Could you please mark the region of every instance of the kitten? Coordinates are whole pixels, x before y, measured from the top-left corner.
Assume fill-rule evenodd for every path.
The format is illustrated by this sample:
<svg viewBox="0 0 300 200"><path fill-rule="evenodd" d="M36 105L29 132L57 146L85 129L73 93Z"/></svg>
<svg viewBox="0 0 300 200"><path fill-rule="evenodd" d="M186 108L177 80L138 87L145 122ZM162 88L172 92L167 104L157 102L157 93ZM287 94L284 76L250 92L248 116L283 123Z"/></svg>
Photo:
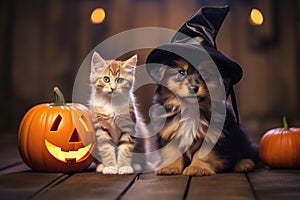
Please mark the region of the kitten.
<svg viewBox="0 0 300 200"><path fill-rule="evenodd" d="M136 123L142 120L137 113L135 98L133 94L133 90L135 69L137 62L137 54L125 61L120 61L112 60L108 61L103 59L97 52L94 52L91 60L91 67L90 80L92 88L90 103L91 112L93 117L97 143L96 151L101 158L102 164L97 165L96 171L105 174L130 174L134 171L131 165L132 157L132 153L135 146Z"/></svg>

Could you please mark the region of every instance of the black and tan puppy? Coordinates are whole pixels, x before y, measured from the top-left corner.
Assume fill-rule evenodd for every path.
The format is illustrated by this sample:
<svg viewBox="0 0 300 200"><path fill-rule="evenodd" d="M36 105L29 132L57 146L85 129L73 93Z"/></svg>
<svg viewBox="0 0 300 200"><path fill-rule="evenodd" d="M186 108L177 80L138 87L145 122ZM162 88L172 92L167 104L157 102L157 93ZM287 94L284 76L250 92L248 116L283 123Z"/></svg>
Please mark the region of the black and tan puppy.
<svg viewBox="0 0 300 200"><path fill-rule="evenodd" d="M229 10L228 6L221 7L203 7L187 20L173 37L169 43L162 44L152 50L146 59L148 73L157 84L154 101L157 109L154 117L158 122L159 151L161 156L161 162L155 173L160 175L164 174L205 175L211 175L219 172L234 171L241 172L253 170L258 159L258 149L250 140L239 121L238 111L233 86L240 81L243 73L239 64L218 51L215 39L220 28ZM231 95L233 110L226 100Z"/></svg>
<svg viewBox="0 0 300 200"><path fill-rule="evenodd" d="M225 172L230 171L241 172L250 171L254 169L257 158L257 147L251 143L246 132L237 124L235 116L229 104L217 96L212 99L210 92L215 90L218 85L218 79L213 72L209 71L205 63L201 63L196 69L184 59L178 57L173 59L165 60L163 65L152 70L152 77L156 77L160 83L157 88L155 94L154 103L164 107L165 112L156 115L156 119L166 119L165 124L159 132L159 148L162 149L161 154L162 163L155 173L159 175L179 174L200 176L207 175L212 175L218 172ZM211 150L204 154L200 152L201 146L204 142L207 131L211 124L212 108L212 102L225 107L224 125L215 141L211 141Z"/></svg>

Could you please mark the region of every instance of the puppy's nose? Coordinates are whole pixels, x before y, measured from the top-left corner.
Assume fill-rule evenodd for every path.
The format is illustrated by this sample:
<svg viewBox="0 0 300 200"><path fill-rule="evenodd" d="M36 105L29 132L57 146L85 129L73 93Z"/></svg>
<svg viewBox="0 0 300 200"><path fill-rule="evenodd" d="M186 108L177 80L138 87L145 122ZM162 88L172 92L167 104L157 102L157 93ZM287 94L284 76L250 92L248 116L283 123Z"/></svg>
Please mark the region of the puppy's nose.
<svg viewBox="0 0 300 200"><path fill-rule="evenodd" d="M191 93L195 93L196 94L198 92L199 88L195 86L191 86L189 89Z"/></svg>

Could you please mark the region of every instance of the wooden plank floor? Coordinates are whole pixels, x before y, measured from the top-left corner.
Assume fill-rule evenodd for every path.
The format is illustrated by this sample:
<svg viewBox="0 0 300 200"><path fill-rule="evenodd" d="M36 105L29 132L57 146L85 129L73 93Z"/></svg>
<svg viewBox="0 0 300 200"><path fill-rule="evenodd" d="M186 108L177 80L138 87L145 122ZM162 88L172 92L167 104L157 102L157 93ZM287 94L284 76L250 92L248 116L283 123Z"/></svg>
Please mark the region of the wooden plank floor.
<svg viewBox="0 0 300 200"><path fill-rule="evenodd" d="M104 175L94 172L93 167L82 172L73 174L53 173L42 173L33 171L26 166L22 161L19 155L16 147L17 141L16 135L12 135L0 134L0 200L15 199L21 200L24 199L82 199L123 199L128 200L137 199L150 200L170 199L174 200L179 199L202 199L213 200L217 199L240 200L252 200L256 199L263 200L273 200L280 199L287 200L300 199L300 170L272 170L264 168L245 174L229 173L219 174L212 176L200 177L176 176L157 176L153 173L136 174L128 175Z"/></svg>

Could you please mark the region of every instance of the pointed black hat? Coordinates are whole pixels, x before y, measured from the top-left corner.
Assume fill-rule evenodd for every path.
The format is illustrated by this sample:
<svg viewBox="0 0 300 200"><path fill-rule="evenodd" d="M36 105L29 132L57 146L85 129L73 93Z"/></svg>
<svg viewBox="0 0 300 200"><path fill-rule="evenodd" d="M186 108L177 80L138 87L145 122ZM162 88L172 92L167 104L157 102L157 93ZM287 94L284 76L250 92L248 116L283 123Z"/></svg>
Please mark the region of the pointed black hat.
<svg viewBox="0 0 300 200"><path fill-rule="evenodd" d="M226 88L230 89L229 85L233 85L237 83L241 79L242 75L242 70L239 64L227 57L217 50L216 44L215 40L218 32L229 10L228 6L222 7L203 7L190 18L185 23L178 31L173 37L170 43L160 45L151 51L147 58L146 63L160 63L169 57L168 56L176 54L179 50L181 55L186 55L188 58L192 56L195 60L195 56L201 59L201 55L205 50L213 60L217 66L223 79L226 79ZM150 66L146 70L151 71ZM227 93L230 91L226 91Z"/></svg>
<svg viewBox="0 0 300 200"><path fill-rule="evenodd" d="M162 63L166 60L171 58L176 55L185 58L189 61L191 60L195 63L190 63L196 66L201 60L205 57L201 56L206 53L210 56L216 65L223 79L227 96L231 93L233 106L238 119L238 115L235 96L233 89L233 85L240 81L242 74L242 70L240 65L217 50L216 39L217 34L225 18L229 11L229 6L222 7L204 7L195 13L192 17L188 19L173 37L169 43L160 45L151 51L147 58L146 63ZM152 76L153 65L147 65L147 70L150 76L155 80Z"/></svg>

